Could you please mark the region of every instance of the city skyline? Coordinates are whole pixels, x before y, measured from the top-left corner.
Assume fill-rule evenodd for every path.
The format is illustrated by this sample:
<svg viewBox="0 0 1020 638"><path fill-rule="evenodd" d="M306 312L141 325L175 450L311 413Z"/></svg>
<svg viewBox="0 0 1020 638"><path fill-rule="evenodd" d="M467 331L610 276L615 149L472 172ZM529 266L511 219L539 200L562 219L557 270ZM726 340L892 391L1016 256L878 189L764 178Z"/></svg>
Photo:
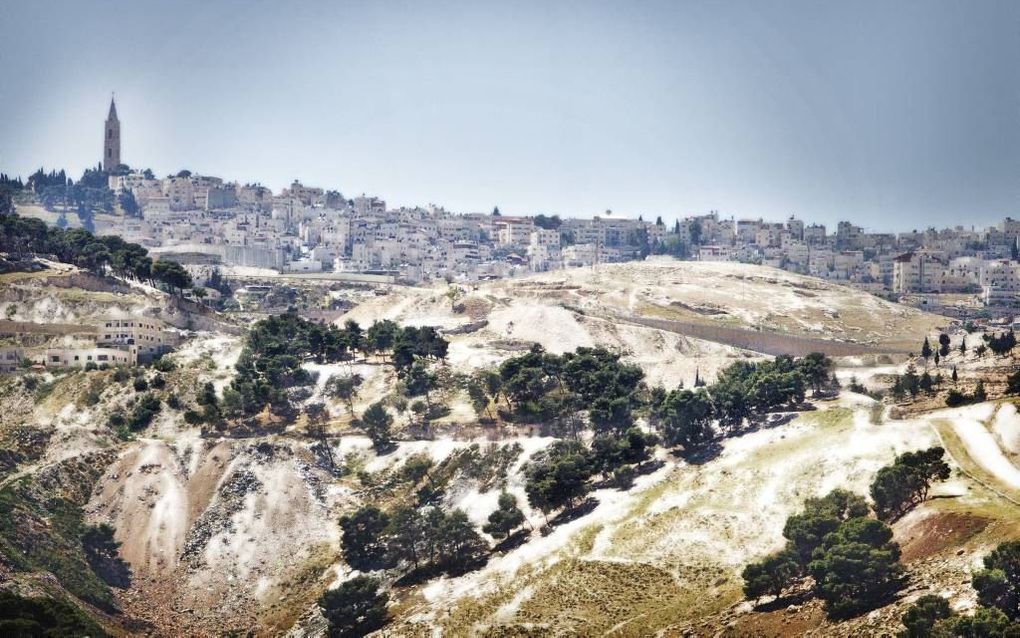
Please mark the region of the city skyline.
<svg viewBox="0 0 1020 638"><path fill-rule="evenodd" d="M74 177L100 160L98 125L115 90L122 120L123 160L135 168L153 168L160 176L185 168L238 181L259 181L277 191L295 179L354 195L378 195L397 207L433 203L458 212L483 212L497 205L506 213L589 217L610 208L618 216L671 219L716 209L725 217L800 218L829 225L843 218L876 230L900 231L931 226L984 226L1015 213L1020 196L1020 131L1016 68L1018 7L986 2L973 11L948 3L860 4L841 10L787 2L768 11L737 3L711 15L692 5L643 4L629 11L607 4L528 7L510 16L489 5L458 12L447 3L427 12L405 5L327 7L307 4L283 21L270 5L229 22L238 6L223 3L167 16L160 40L129 5L118 5L120 38L88 7L56 4L7 8L27 26L0 46L14 77L0 89L0 171L25 176L40 166L68 169ZM60 34L81 23L103 37L76 56L52 46L33 56L27 38L33 25L46 23ZM290 67L278 34L318 64ZM418 48L401 43L400 34L415 34ZM908 34L896 31L906 21L918 21ZM225 28L212 39L207 20ZM501 23L483 38L478 26ZM828 72L838 78L831 87L820 80ZM694 62L680 69L669 66L680 58ZM325 37L343 32L343 47ZM119 49L106 65L95 60ZM67 47L85 43L73 33ZM27 84L28 68L39 86Z"/></svg>

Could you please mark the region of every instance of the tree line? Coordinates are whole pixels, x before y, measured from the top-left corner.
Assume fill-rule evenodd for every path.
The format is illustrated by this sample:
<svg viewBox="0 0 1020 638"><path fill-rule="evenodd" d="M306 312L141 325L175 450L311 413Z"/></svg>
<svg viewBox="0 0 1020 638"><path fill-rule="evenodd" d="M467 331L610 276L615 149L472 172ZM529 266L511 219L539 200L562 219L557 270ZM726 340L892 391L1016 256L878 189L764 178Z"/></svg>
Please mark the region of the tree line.
<svg viewBox="0 0 1020 638"><path fill-rule="evenodd" d="M171 261L153 260L146 249L138 244L127 242L117 235L97 236L83 229L64 229L48 226L40 220L16 215L0 216L0 250L17 258L40 255L52 255L62 262L72 264L101 276L111 272L119 277L163 285L172 292L179 292L191 286L191 276L180 264Z"/></svg>
<svg viewBox="0 0 1020 638"><path fill-rule="evenodd" d="M721 371L714 383L692 389L678 388L666 393L662 388L653 389L650 414L653 422L659 426L666 444L672 447L681 447L687 456L701 452L720 435L724 436L738 431L746 420L752 420L783 406L793 406L804 402L808 388L817 395L838 387L838 383L832 373L834 363L822 353L812 353L799 359L783 355L767 361L734 363Z"/></svg>
<svg viewBox="0 0 1020 638"><path fill-rule="evenodd" d="M523 423L562 422L583 412L595 433L621 434L633 426L635 415L644 411L662 430L666 443L672 446L693 446L712 437L711 424L717 420L722 426L737 427L746 419L758 416L785 405L795 405L804 401L808 389L817 394L832 388L835 383L832 360L819 352L797 359L784 355L769 361L735 363L722 370L713 384L706 385L697 380L692 391L681 386L669 392L660 387L649 389L644 382L644 373L638 366L622 362L620 355L603 348L578 348L575 352L552 355L536 344L525 354L505 360L496 371L482 372L469 382L467 389L478 412L491 415L490 404L496 405L498 413L507 420Z"/></svg>

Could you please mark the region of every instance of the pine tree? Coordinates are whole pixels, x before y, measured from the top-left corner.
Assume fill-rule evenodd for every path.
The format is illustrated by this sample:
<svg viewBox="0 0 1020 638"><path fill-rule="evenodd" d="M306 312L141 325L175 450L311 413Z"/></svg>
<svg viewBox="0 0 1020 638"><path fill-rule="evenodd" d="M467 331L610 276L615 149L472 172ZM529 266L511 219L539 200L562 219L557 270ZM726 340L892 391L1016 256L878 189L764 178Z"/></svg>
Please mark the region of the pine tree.
<svg viewBox="0 0 1020 638"><path fill-rule="evenodd" d="M926 365L933 352L927 336L926 336L923 343L921 351L921 355L924 359Z"/></svg>
<svg viewBox="0 0 1020 638"><path fill-rule="evenodd" d="M371 405L364 413L361 420L362 428L376 449L384 449L391 444L390 429L393 419L380 401Z"/></svg>
<svg viewBox="0 0 1020 638"><path fill-rule="evenodd" d="M930 394L932 393L933 384L933 380L930 374L926 370L921 376L919 382L919 387L927 393Z"/></svg>
<svg viewBox="0 0 1020 638"><path fill-rule="evenodd" d="M956 385L958 381L958 375L956 366L954 366L952 370L951 379L954 385Z"/></svg>
<svg viewBox="0 0 1020 638"><path fill-rule="evenodd" d="M507 492L502 492L498 499L498 508L488 518L488 522L482 527L482 531L494 537L508 538L514 531L523 524L525 519L523 514L517 505L517 500L515 496Z"/></svg>
<svg viewBox="0 0 1020 638"><path fill-rule="evenodd" d="M893 385L891 389L891 395L896 399L902 399L905 394L902 377L897 375L894 380Z"/></svg>
<svg viewBox="0 0 1020 638"><path fill-rule="evenodd" d="M987 395L984 387L983 380L978 379L974 393L974 398L975 402L983 402L987 399Z"/></svg>

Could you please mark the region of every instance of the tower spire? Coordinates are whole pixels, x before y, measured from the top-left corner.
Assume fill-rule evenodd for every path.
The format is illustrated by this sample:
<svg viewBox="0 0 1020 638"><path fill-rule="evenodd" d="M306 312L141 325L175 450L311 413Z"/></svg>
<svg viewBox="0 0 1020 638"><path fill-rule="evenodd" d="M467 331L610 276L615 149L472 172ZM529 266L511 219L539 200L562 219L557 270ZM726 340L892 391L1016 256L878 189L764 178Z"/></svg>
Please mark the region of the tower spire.
<svg viewBox="0 0 1020 638"><path fill-rule="evenodd" d="M121 164L120 129L120 123L117 114L114 96L111 94L111 100L108 117L107 117L104 128L104 141L102 163L103 170L109 173L114 169Z"/></svg>

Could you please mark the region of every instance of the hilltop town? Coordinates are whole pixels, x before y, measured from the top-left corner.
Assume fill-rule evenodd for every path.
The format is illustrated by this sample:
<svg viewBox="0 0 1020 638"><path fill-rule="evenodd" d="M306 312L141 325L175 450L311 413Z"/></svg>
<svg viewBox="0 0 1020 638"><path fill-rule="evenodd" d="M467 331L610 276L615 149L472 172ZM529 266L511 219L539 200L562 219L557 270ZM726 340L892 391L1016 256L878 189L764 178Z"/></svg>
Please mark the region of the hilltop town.
<svg viewBox="0 0 1020 638"><path fill-rule="evenodd" d="M132 169L121 161L119 116L112 100L104 127L103 162L74 183L63 171L39 171L25 179L0 176L0 212L14 211L62 226L82 226L100 235L115 235L148 248L154 256L183 264L262 269L261 274L288 273L340 279L415 284L443 281L463 283L666 255L680 259L760 264L837 282L955 316L1003 313L1020 302L1020 265L1016 261L1020 222L1008 217L994 227L913 230L897 233L868 231L850 221L840 221L834 230L793 217L781 222L720 216L717 211L668 220L618 217L608 210L589 218L561 218L555 215L509 216L498 211L455 213L434 205L393 209L377 196L347 196L338 191L296 182L276 193L257 183L242 184L184 170L160 179L149 169Z"/></svg>

